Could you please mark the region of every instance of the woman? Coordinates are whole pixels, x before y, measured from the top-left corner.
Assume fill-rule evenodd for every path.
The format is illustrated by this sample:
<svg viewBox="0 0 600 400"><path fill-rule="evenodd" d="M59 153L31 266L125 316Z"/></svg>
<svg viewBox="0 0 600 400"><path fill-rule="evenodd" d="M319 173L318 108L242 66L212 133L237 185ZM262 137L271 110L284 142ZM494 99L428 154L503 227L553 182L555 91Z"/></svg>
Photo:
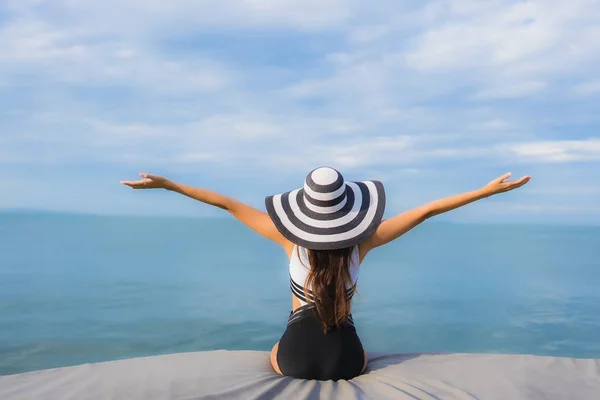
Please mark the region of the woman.
<svg viewBox="0 0 600 400"><path fill-rule="evenodd" d="M142 180L121 182L135 189L161 188L176 192L205 203L225 209L242 222L261 235L281 245L289 257L290 286L292 293L292 308L284 334L271 350L271 363L277 373L298 378L326 380L352 379L366 370L367 356L357 335L351 313L351 300L356 284L360 264L371 250L392 241L429 218L487 197L521 187L530 180L529 176L513 181L507 181L511 174L505 174L478 190L438 200L382 221L385 204L385 193L383 185L377 181L347 182L337 170L322 166L309 173L302 188L266 198L267 214L237 200L208 190L177 183L156 175L141 174Z"/></svg>

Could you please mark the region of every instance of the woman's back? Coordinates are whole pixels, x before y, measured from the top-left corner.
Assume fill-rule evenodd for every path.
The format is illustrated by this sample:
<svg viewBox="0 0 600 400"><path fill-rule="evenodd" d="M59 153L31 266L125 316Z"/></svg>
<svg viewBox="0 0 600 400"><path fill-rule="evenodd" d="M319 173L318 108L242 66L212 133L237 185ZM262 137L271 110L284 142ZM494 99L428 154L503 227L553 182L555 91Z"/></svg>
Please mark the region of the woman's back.
<svg viewBox="0 0 600 400"><path fill-rule="evenodd" d="M303 306L315 302L313 287L307 280L312 268L310 263L309 250L303 247L295 245L292 252L289 265L290 285L290 289L298 301L299 306ZM358 279L360 263L359 256L358 246L353 246L348 269L351 280L345 283L346 287L346 294L347 298L353 297L355 285Z"/></svg>
<svg viewBox="0 0 600 400"><path fill-rule="evenodd" d="M293 309L288 319L288 326L278 345L277 360L279 368L290 376L306 379L350 379L360 374L365 364L365 353L356 331L350 310L350 304L358 277L360 260L358 246L334 251L325 250L318 252L296 245L291 253L289 266L290 286L293 296Z"/></svg>

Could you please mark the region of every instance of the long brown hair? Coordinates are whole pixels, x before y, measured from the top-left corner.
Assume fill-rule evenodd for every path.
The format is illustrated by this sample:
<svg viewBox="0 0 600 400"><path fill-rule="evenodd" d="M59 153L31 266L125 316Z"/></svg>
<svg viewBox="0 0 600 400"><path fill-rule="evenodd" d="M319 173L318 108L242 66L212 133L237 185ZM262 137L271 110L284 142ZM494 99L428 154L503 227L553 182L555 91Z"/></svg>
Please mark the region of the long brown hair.
<svg viewBox="0 0 600 400"><path fill-rule="evenodd" d="M333 326L337 326L341 323L345 321L351 310L351 298L347 297L348 288L348 284L352 284L352 279L349 268L354 247L334 250L315 250L307 249L310 266L310 270L304 286L306 292L310 286L315 306L325 332Z"/></svg>

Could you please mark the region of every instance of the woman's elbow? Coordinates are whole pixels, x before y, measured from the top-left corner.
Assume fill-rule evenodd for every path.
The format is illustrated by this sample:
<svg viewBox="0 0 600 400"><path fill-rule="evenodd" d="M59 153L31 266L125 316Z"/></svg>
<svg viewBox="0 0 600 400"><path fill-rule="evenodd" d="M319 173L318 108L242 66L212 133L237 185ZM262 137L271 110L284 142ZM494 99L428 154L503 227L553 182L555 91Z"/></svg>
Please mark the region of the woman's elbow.
<svg viewBox="0 0 600 400"><path fill-rule="evenodd" d="M417 218L418 224L425 222L428 219L436 215L434 210L432 208L428 207L423 207L417 211L419 211Z"/></svg>

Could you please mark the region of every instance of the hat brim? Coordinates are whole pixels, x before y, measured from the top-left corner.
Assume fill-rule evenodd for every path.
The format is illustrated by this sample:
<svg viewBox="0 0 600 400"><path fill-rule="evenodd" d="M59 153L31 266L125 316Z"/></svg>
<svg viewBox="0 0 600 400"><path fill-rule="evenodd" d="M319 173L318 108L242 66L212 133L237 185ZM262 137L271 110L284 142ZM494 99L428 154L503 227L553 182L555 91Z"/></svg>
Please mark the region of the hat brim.
<svg viewBox="0 0 600 400"><path fill-rule="evenodd" d="M384 186L380 181L346 182L347 201L343 208L331 213L314 212L315 206L305 202L303 189L298 189L280 194L266 197L265 202L267 212L281 234L293 243L309 249L320 250L331 250L351 247L360 243L374 234L383 217L386 201Z"/></svg>

